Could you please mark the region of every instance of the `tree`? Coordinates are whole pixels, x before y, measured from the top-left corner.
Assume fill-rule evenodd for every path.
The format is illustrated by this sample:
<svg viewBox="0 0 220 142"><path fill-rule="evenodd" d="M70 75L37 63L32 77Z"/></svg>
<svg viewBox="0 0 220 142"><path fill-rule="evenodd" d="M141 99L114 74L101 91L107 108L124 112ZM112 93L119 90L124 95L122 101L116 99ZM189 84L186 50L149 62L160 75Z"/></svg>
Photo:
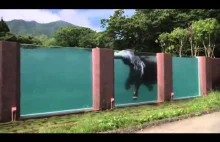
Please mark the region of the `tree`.
<svg viewBox="0 0 220 142"><path fill-rule="evenodd" d="M216 46L216 42L218 37L220 33L220 26L217 20L212 18L208 18L208 19L196 21L192 23L192 27L194 40L195 43L200 46L203 46L204 50L206 56L210 57L214 57L214 51Z"/></svg>
<svg viewBox="0 0 220 142"><path fill-rule="evenodd" d="M102 28L107 27L105 34L102 35L102 39L103 38L104 38L103 36L106 36L105 39L112 39L112 48L115 49L123 49L123 46L128 47L126 48L131 48L132 46L133 45L129 45L128 40L129 39L126 34L126 30L122 29L127 25L125 25L127 21L126 20L126 16L124 14L124 10L123 10L119 9L121 10L116 10L114 14L108 19L102 19L101 22ZM122 43L123 41L123 44Z"/></svg>
<svg viewBox="0 0 220 142"><path fill-rule="evenodd" d="M186 47L187 37L187 30L182 28L175 28L171 33L171 37L170 35L171 40L173 43L176 49L178 50L179 56L180 58L182 55L182 51L184 47L185 45Z"/></svg>
<svg viewBox="0 0 220 142"><path fill-rule="evenodd" d="M143 15L139 15L137 14L131 17L129 17L124 14L124 10L120 9L116 10L114 14L108 19L102 19L101 23L103 27L106 27L105 36L112 40L112 48L115 49L120 50L129 48L134 50L141 51L147 48L147 49L151 50L153 48L150 48L152 43L149 39L151 37L149 33L149 28L152 28L148 25L150 24Z"/></svg>
<svg viewBox="0 0 220 142"><path fill-rule="evenodd" d="M79 44L78 45L79 47L90 48L95 48L96 46L96 38L94 33L88 33L86 34L79 39Z"/></svg>
<svg viewBox="0 0 220 142"><path fill-rule="evenodd" d="M38 40L39 40L42 45L44 45L44 43L48 40L49 40L47 35L43 34L37 36L33 36Z"/></svg>
<svg viewBox="0 0 220 142"><path fill-rule="evenodd" d="M16 36L12 33L10 32L6 32L8 33L1 33L0 36L0 41L13 41L11 42L16 41L17 41L17 40Z"/></svg>
<svg viewBox="0 0 220 142"><path fill-rule="evenodd" d="M96 35L95 37L96 32L88 28L81 27L77 27L73 26L71 27L66 27L58 29L54 35L54 39L56 40L57 45L67 47L86 47L91 48L96 46L96 41L95 43Z"/></svg>
<svg viewBox="0 0 220 142"><path fill-rule="evenodd" d="M55 42L57 41L53 38L51 38L47 40L43 43L43 45L48 46L54 46L59 45Z"/></svg>
<svg viewBox="0 0 220 142"><path fill-rule="evenodd" d="M3 41L16 41L17 40L16 36L12 33L10 31L7 25L1 17L0 26L0 40Z"/></svg>
<svg viewBox="0 0 220 142"><path fill-rule="evenodd" d="M78 37L80 33L79 32L79 28L77 27L64 27L66 28L61 28L56 31L54 35L54 39L56 40L57 45L66 47L70 46L74 46L73 47L78 45Z"/></svg>
<svg viewBox="0 0 220 142"><path fill-rule="evenodd" d="M171 35L168 33L162 33L162 35L161 33L156 41L157 44L158 42L162 49L163 54L164 53L168 52L169 53L173 51L174 50L171 45L170 38L169 36Z"/></svg>
<svg viewBox="0 0 220 142"><path fill-rule="evenodd" d="M7 25L4 21L2 17L1 19L0 24L0 32L6 33L11 31L10 30Z"/></svg>
<svg viewBox="0 0 220 142"><path fill-rule="evenodd" d="M182 52L184 47L186 48L187 36L187 30L182 28L176 28L170 33L161 33L163 34L159 35L158 40L155 41L158 43L160 43L160 45L162 48L163 52L174 53L174 54L178 53L180 57L182 56Z"/></svg>
<svg viewBox="0 0 220 142"><path fill-rule="evenodd" d="M38 45L42 45L41 41L35 37L31 35L19 35L18 34L17 39L16 41L20 43L31 44Z"/></svg>
<svg viewBox="0 0 220 142"><path fill-rule="evenodd" d="M176 28L170 33L163 33L159 36L157 41L156 39L157 44L158 42L162 48L164 52L174 53L178 50L179 55L181 58L183 49L184 48L186 52L186 54L189 49L191 52L191 56L197 56L199 53L199 51L202 51L200 47L203 47L204 54L209 57L214 57L214 51L216 46L217 40L220 34L220 26L217 20L213 18L207 18L209 19L194 21L188 28L182 29L184 28Z"/></svg>
<svg viewBox="0 0 220 142"><path fill-rule="evenodd" d="M214 9L137 9L134 15L130 17L126 16L123 9L115 10L115 13L107 19L102 19L101 22L102 26L106 28L106 37L110 38L112 43L113 49L119 49L119 50L128 48L132 48L139 51L156 52L160 52L162 48L158 48L160 44L155 42L162 33L171 33L174 29L178 28L185 29L189 27L194 21L203 20L209 18L216 18L218 22L220 19L220 10ZM196 53L197 48L191 50L192 57L195 51ZM220 40L216 42L220 44ZM188 54L188 48L187 51Z"/></svg>
<svg viewBox="0 0 220 142"><path fill-rule="evenodd" d="M96 35L96 43L97 47L106 48L113 48L113 38L112 38L108 36L107 35L106 31L102 32L98 32Z"/></svg>

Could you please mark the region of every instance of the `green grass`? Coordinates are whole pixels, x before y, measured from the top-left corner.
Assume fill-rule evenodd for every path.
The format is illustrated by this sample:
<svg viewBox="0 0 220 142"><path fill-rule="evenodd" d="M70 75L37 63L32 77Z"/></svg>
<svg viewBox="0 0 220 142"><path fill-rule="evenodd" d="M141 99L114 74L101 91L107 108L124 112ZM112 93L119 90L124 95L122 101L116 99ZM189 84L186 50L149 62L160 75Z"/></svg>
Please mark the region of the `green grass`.
<svg viewBox="0 0 220 142"><path fill-rule="evenodd" d="M66 133L89 132L100 132L122 128L125 128L131 126L140 125L147 122L151 122L157 120L168 118L194 113L199 114L203 111L208 111L212 109L220 109L220 92L211 92L208 96L195 98L194 99L162 104L159 106L155 106L149 105L134 107L123 108L106 111L100 112L91 112L83 114L79 114L53 117L41 119L31 119L23 121L19 121L10 123L0 123L0 132L15 132L20 133L18 132L53 133Z"/></svg>

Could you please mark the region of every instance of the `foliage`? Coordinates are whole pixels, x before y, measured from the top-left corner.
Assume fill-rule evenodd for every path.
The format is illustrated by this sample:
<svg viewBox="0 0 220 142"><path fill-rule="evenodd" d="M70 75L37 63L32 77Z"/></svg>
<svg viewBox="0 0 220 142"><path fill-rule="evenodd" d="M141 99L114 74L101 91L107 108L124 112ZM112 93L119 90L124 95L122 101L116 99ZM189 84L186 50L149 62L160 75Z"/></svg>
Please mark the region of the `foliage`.
<svg viewBox="0 0 220 142"><path fill-rule="evenodd" d="M94 48L96 45L96 40L95 42L96 36L96 32L88 28L80 27L65 27L57 30L54 35L54 39L55 39L58 46L71 47L79 47Z"/></svg>
<svg viewBox="0 0 220 142"><path fill-rule="evenodd" d="M170 32L175 31L169 36L170 40L174 40L172 35L180 34L182 29L184 31L184 45L180 46L182 41L181 38L175 39L176 43L172 43L166 44L166 51L177 55L177 51L181 57L184 50L184 54L188 54L191 49L187 49L190 45L189 41L186 42L185 40L189 40L189 33L188 29L191 24L195 21L204 20L208 18L215 18L218 22L220 19L220 13L219 15L220 10L216 9L156 9L137 9L135 14L130 17L124 15L124 10L116 10L114 14L108 19L103 19L101 25L106 28L107 36L111 37L113 40L114 49L119 49L132 48L139 51L155 52L159 52L161 51L165 52L165 47L162 47L162 50L159 48L162 44L158 38L162 34L161 38L168 35L164 33L172 33ZM191 50L191 55L195 55L194 52L197 51L197 48ZM216 41L217 43L220 43L220 41ZM188 31L186 36L186 30ZM176 29L176 31L173 30Z"/></svg>
<svg viewBox="0 0 220 142"><path fill-rule="evenodd" d="M5 32L0 32L0 41L17 41L17 39L15 35L13 33L9 32L3 33Z"/></svg>
<svg viewBox="0 0 220 142"><path fill-rule="evenodd" d="M56 46L57 44L55 39L54 38L51 38L46 40L43 42L44 47L45 46Z"/></svg>
<svg viewBox="0 0 220 142"><path fill-rule="evenodd" d="M101 47L102 49L102 47L107 48L113 48L113 38L112 38L106 35L108 34L104 31L105 32L98 32L96 35L96 41L95 39L97 47Z"/></svg>
<svg viewBox="0 0 220 142"><path fill-rule="evenodd" d="M17 40L16 41L20 43L31 44L37 45L41 45L42 43L39 39L31 35L19 35L18 37L17 35Z"/></svg>
<svg viewBox="0 0 220 142"><path fill-rule="evenodd" d="M220 26L217 20L212 18L208 18L208 19L196 21L192 23L192 27L194 40L198 46L202 46L204 47L205 55L209 57L214 57L214 51L216 43L216 41L220 34Z"/></svg>
<svg viewBox="0 0 220 142"><path fill-rule="evenodd" d="M42 43L43 43L49 39L47 35L43 34L39 35L34 37L37 39Z"/></svg>
<svg viewBox="0 0 220 142"><path fill-rule="evenodd" d="M12 33L10 31L7 25L4 21L5 20L1 19L0 24L0 40L3 41L16 41L17 40L16 36Z"/></svg>
<svg viewBox="0 0 220 142"><path fill-rule="evenodd" d="M204 51L204 54L209 57L214 57L214 49L215 49L218 37L220 34L220 26L217 20L213 18L208 18L204 20L193 21L191 25L185 29L181 28L176 28L170 33L164 33L160 34L156 42L160 43L161 49L165 52L173 53L177 53L178 52L180 57L182 56L182 52L184 47L186 54L190 49L191 53L191 56L195 56L199 55L199 51ZM205 50L201 50L201 47L205 48L203 49Z"/></svg>
<svg viewBox="0 0 220 142"><path fill-rule="evenodd" d="M10 31L7 25L1 17L0 26L0 31L4 33L10 32Z"/></svg>
<svg viewBox="0 0 220 142"><path fill-rule="evenodd" d="M95 35L96 37L95 33L90 33L86 34L80 38L78 43L78 47L91 48L97 47L96 46L96 40L94 39L96 39Z"/></svg>
<svg viewBox="0 0 220 142"><path fill-rule="evenodd" d="M161 47L162 47L163 51L169 53L174 53L174 54L178 53L181 58L182 54L182 51L185 46L186 46L187 36L188 33L186 29L179 28L175 28L171 33L161 33L163 34L159 35L158 40L155 41L158 42L159 42Z"/></svg>

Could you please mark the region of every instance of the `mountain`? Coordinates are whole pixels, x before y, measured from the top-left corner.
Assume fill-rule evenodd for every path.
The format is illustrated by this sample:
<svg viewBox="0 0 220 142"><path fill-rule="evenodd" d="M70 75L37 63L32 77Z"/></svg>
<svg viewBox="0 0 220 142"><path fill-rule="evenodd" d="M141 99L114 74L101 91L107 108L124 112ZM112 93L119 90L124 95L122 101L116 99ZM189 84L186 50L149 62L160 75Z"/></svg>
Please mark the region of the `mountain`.
<svg viewBox="0 0 220 142"><path fill-rule="evenodd" d="M18 35L22 34L26 34L39 35L44 34L48 36L49 37L51 37L56 30L62 27L72 26L76 26L72 24L64 21L58 21L47 23L37 23L36 21L32 21L16 20L11 20L6 22L11 32Z"/></svg>

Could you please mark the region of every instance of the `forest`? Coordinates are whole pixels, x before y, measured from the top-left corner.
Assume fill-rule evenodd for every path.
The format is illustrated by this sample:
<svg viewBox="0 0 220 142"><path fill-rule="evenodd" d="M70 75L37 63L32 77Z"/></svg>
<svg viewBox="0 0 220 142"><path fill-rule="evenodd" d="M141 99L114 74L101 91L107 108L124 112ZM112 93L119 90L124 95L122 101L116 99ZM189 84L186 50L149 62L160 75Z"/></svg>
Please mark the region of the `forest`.
<svg viewBox="0 0 220 142"><path fill-rule="evenodd" d="M1 19L0 26L0 40L7 41L14 41L19 42L22 44L27 44L38 45L42 47L52 47L56 46L69 47L74 47L93 48L97 47L104 48L111 48L115 50L132 49L139 52L146 52L155 53L159 52L168 53L181 57L186 56L199 56L203 55L209 57L220 57L220 34L220 9L136 9L133 16L129 17L125 14L123 9L119 9L114 12L114 14L107 19L102 19L99 25L106 29L104 32L96 32L89 28L74 26L68 26L60 28L50 37L43 35L32 35L28 34L22 35L16 35L12 33L3 19Z"/></svg>

